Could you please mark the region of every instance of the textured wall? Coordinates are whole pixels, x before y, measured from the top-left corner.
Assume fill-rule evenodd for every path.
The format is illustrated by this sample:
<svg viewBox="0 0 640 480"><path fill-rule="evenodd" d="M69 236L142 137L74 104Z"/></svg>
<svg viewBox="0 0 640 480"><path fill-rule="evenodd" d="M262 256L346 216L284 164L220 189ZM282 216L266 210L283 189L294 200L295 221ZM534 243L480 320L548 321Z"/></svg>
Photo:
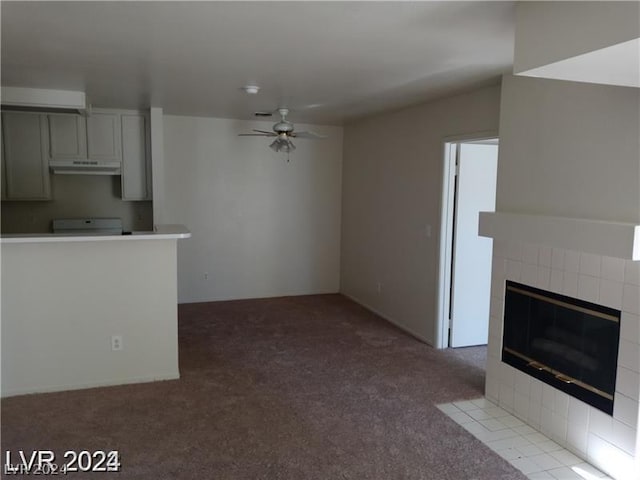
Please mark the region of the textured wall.
<svg viewBox="0 0 640 480"><path fill-rule="evenodd" d="M153 225L152 214L152 205L150 201L122 201L120 176L64 175L51 175L52 201L2 201L2 233L47 233L51 231L51 222L53 218L94 217L122 217L124 231L150 231Z"/></svg>
<svg viewBox="0 0 640 480"><path fill-rule="evenodd" d="M296 125L297 131L310 130L328 135L327 140L295 140L297 148L286 162L286 154L273 152L268 146L272 139L257 137L238 137L238 133L249 132L254 128L270 130L273 122L254 122L200 117L164 116L164 166L165 184L163 222L184 224L193 232L193 238L179 243L178 254L179 303L261 297L337 292L339 288L341 176L342 172L342 128Z"/></svg>
<svg viewBox="0 0 640 480"><path fill-rule="evenodd" d="M514 72L518 73L536 67L572 57L640 37L640 6L638 2L618 1L543 1L541 2L518 2L516 9L516 21L514 63Z"/></svg>
<svg viewBox="0 0 640 480"><path fill-rule="evenodd" d="M2 396L36 392L62 390L174 378L178 378L176 263L176 240L131 240L118 237L117 240L15 244L2 244ZM115 352L111 350L111 335L122 335L124 348Z"/></svg>
<svg viewBox="0 0 640 480"><path fill-rule="evenodd" d="M444 141L446 137L498 130L500 88L496 86L373 117L348 125L345 129L342 236L341 291L429 343L434 343L437 292L444 154Z"/></svg>
<svg viewBox="0 0 640 480"><path fill-rule="evenodd" d="M640 222L640 145L638 138L640 127L640 89L507 76L503 80L497 198L497 211L636 223Z"/></svg>

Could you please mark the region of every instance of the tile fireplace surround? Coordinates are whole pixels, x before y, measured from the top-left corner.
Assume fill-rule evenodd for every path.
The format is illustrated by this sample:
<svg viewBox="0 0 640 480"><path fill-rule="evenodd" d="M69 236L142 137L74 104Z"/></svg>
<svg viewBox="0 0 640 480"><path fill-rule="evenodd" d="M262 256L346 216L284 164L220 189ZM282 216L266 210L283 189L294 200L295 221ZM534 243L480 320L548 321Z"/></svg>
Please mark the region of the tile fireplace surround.
<svg viewBox="0 0 640 480"><path fill-rule="evenodd" d="M634 261L496 238L494 239L489 336L486 381L486 397L566 448L617 479L640 479L639 407L640 399L640 261ZM613 417L604 413L506 364L501 361L504 297L505 280L509 280L617 309L622 311Z"/></svg>

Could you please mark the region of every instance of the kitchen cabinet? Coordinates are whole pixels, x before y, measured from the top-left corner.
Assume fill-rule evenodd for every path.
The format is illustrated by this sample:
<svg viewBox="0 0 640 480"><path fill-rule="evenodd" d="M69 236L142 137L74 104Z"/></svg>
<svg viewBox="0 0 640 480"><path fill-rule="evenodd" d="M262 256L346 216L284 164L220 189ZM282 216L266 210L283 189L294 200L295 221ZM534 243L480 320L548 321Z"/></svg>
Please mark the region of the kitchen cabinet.
<svg viewBox="0 0 640 480"><path fill-rule="evenodd" d="M87 117L76 114L48 114L50 139L50 158L54 160L85 159L113 162L121 162L120 114L114 113L108 113L100 111L95 111Z"/></svg>
<svg viewBox="0 0 640 480"><path fill-rule="evenodd" d="M149 139L149 117L143 114L123 113L121 117L122 131L122 163L121 194L123 200L151 200L151 177Z"/></svg>
<svg viewBox="0 0 640 480"><path fill-rule="evenodd" d="M27 112L4 112L2 116L3 157L5 173L6 189L5 196L7 200L47 200L51 199L50 178L48 167L48 158L49 140L47 128L47 115L43 114Z"/></svg>
<svg viewBox="0 0 640 480"><path fill-rule="evenodd" d="M0 186L1 196L0 198L2 201L7 200L6 189L6 171L4 157L4 149L2 129L0 123L0 181L1 185Z"/></svg>
<svg viewBox="0 0 640 480"><path fill-rule="evenodd" d="M87 143L86 122L85 117L77 114L48 114L50 145L50 157L54 160L81 159L87 159Z"/></svg>
<svg viewBox="0 0 640 480"><path fill-rule="evenodd" d="M112 113L101 113L94 111L90 116L86 117L88 156L89 159L113 162L121 162L121 138L120 134L121 128L121 124L120 115Z"/></svg>
<svg viewBox="0 0 640 480"><path fill-rule="evenodd" d="M129 110L94 109L91 115L85 117L77 114L61 113L7 112L3 114L2 196L8 200L42 200L51 198L48 167L50 161L89 160L120 165L121 198L126 201L152 200L149 115L144 112Z"/></svg>

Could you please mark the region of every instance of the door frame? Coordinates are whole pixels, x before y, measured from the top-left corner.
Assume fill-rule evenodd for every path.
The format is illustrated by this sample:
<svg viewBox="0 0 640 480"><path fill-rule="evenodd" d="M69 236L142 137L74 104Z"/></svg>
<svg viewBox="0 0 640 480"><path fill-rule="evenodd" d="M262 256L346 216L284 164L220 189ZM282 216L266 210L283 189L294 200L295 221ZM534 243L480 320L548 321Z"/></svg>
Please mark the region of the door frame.
<svg viewBox="0 0 640 480"><path fill-rule="evenodd" d="M435 347L441 349L449 347L449 321L452 255L453 233L453 220L455 203L454 191L457 149L458 144L463 143L494 139L499 139L498 130L488 130L474 133L443 137L443 166L440 235L437 300L436 305L436 317L434 337L435 341Z"/></svg>

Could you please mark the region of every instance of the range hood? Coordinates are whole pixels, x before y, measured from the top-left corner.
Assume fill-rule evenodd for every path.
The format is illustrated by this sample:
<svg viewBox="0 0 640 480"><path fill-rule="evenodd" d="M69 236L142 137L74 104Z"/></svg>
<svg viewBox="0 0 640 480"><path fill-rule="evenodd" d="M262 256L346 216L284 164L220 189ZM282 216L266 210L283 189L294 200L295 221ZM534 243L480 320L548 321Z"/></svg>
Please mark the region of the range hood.
<svg viewBox="0 0 640 480"><path fill-rule="evenodd" d="M69 160L50 160L49 163L50 170L55 174L68 174L91 175L121 175L121 162L113 162L89 160Z"/></svg>
<svg viewBox="0 0 640 480"><path fill-rule="evenodd" d="M1 97L0 101L3 108L22 110L57 111L85 114L87 109L86 96L84 92L79 91L57 90L33 88L1 86Z"/></svg>

